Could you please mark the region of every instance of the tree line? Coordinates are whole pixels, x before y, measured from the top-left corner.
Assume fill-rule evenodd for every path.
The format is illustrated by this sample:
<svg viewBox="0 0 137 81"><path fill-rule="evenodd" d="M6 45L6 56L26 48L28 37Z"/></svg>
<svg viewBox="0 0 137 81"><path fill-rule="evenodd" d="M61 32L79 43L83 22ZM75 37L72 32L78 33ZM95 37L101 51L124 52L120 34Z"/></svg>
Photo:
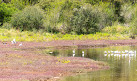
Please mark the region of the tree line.
<svg viewBox="0 0 137 81"><path fill-rule="evenodd" d="M74 0L26 0L1 0L0 5L0 23L1 27L8 28L15 28L20 30L21 31L27 30L30 31L37 30L41 30L44 32L57 33L61 33L66 34L64 33L79 34L89 34L98 32L102 32L103 29L109 26L113 26L115 23L123 25L123 27L130 27L129 30L131 32L135 32L132 34L136 35L136 24L137 20L136 18L137 14L136 7L136 0Z"/></svg>

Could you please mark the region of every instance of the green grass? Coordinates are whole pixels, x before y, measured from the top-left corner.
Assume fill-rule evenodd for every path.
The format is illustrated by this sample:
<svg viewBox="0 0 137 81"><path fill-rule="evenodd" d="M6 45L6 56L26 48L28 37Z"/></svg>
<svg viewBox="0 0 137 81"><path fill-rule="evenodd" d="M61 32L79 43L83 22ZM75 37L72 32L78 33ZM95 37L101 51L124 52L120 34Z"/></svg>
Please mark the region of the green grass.
<svg viewBox="0 0 137 81"><path fill-rule="evenodd" d="M76 35L66 34L64 35L59 33L59 34L43 33L39 32L35 33L34 32L26 31L21 32L17 30L13 29L8 29L10 30L6 29L0 29L0 41L10 41L14 39L14 38L18 41L30 41L39 42L46 41L61 40L117 40L122 39L120 40L126 39L130 39L128 35L129 34L120 34L118 33L114 34L104 33L100 33L100 32L95 34L81 35Z"/></svg>

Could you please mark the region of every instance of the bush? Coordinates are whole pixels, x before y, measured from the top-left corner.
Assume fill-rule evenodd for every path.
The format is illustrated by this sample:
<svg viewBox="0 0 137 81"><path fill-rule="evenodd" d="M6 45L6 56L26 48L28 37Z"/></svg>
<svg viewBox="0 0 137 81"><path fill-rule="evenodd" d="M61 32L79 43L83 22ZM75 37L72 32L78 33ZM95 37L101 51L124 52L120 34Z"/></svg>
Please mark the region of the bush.
<svg viewBox="0 0 137 81"><path fill-rule="evenodd" d="M5 22L6 22L10 21L12 14L18 9L15 9L12 5L3 3L1 3L0 6L0 25L1 25Z"/></svg>
<svg viewBox="0 0 137 81"><path fill-rule="evenodd" d="M136 18L131 22L130 33L132 35L137 35L137 23L136 25L137 21L137 18Z"/></svg>
<svg viewBox="0 0 137 81"><path fill-rule="evenodd" d="M114 15L114 9L109 3L105 3L101 2L98 7L98 5L93 6L95 7L93 8L100 11L99 12L101 15L100 22L101 20L100 25L100 27L103 28L107 26L112 26L112 25L115 20L113 19L115 18Z"/></svg>
<svg viewBox="0 0 137 81"><path fill-rule="evenodd" d="M111 26L105 27L106 28L102 29L102 32L113 34L119 33L122 34L129 34L129 27L125 27L120 25L113 25L115 26Z"/></svg>
<svg viewBox="0 0 137 81"><path fill-rule="evenodd" d="M136 11L137 5L134 5L132 9L130 10L133 11L129 13L133 14L130 16L132 17L130 21L130 36L133 40L135 37L136 34L137 36L137 23L136 25L137 21L137 9Z"/></svg>
<svg viewBox="0 0 137 81"><path fill-rule="evenodd" d="M125 23L127 23L131 22L133 15L135 12L135 7L132 5L127 4L123 4L121 7L121 16L123 16L125 20Z"/></svg>
<svg viewBox="0 0 137 81"><path fill-rule="evenodd" d="M27 7L21 11L13 15L11 22L11 23L13 26L14 27L17 29L24 30L29 30L38 29L36 30L43 28L43 18L44 20L43 11L38 7L34 6L30 6L28 7Z"/></svg>
<svg viewBox="0 0 137 81"><path fill-rule="evenodd" d="M12 25L11 24L6 22L6 23L3 24L2 28L4 28L8 29L12 28Z"/></svg>
<svg viewBox="0 0 137 81"><path fill-rule="evenodd" d="M47 32L57 33L61 32L62 33L66 33L70 32L68 30L69 25L68 25L70 18L73 14L73 9L79 7L80 7L80 1L79 3L71 0L63 0L61 1L57 0L53 1L49 0L44 1L46 0L42 0L38 5L42 7L42 9L44 9L47 14L46 15L45 14L46 18L44 22L46 24L44 24L46 28Z"/></svg>
<svg viewBox="0 0 137 81"><path fill-rule="evenodd" d="M72 17L71 18L70 22L70 26L73 32L76 32L78 34L85 34L94 33L100 31L100 27L99 26L100 22L100 18L101 18L99 13L91 8L91 7L88 8L84 7L86 8L82 8L75 10L75 11Z"/></svg>

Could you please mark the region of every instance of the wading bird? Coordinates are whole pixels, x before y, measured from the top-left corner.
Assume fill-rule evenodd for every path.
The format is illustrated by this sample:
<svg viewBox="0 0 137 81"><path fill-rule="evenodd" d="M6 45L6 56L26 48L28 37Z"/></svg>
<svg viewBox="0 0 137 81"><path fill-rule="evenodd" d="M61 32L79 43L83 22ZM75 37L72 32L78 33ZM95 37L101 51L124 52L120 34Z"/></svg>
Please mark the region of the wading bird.
<svg viewBox="0 0 137 81"><path fill-rule="evenodd" d="M22 46L22 43L20 43L19 46Z"/></svg>
<svg viewBox="0 0 137 81"><path fill-rule="evenodd" d="M75 52L75 48L73 51L73 55Z"/></svg>
<svg viewBox="0 0 137 81"><path fill-rule="evenodd" d="M16 40L14 38L13 41L11 41L12 44L16 44Z"/></svg>
<svg viewBox="0 0 137 81"><path fill-rule="evenodd" d="M73 57L75 57L75 53L74 52Z"/></svg>
<svg viewBox="0 0 137 81"><path fill-rule="evenodd" d="M82 57L84 57L84 51L82 51Z"/></svg>
<svg viewBox="0 0 137 81"><path fill-rule="evenodd" d="M72 55L74 58L75 54L75 48L73 51L73 55Z"/></svg>

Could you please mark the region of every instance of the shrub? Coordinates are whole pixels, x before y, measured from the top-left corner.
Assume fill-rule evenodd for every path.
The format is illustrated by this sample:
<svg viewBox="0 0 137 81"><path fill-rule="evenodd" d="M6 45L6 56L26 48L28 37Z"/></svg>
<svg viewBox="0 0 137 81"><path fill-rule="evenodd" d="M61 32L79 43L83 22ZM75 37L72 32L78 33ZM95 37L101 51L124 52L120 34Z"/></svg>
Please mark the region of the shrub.
<svg viewBox="0 0 137 81"><path fill-rule="evenodd" d="M11 23L13 26L14 27L17 29L24 30L29 30L38 29L36 30L43 28L43 18L44 20L43 11L38 7L34 6L30 6L28 7L27 7L21 11L13 15L11 22Z"/></svg>
<svg viewBox="0 0 137 81"><path fill-rule="evenodd" d="M0 6L0 25L1 25L5 22L10 21L12 14L18 9L15 9L12 5L3 3L1 3Z"/></svg>
<svg viewBox="0 0 137 81"><path fill-rule="evenodd" d="M70 26L72 30L73 31L77 33L78 34L86 34L98 32L100 29L99 25L100 21L100 16L98 12L89 7L89 8L84 7L86 8L81 8L75 11L72 17L71 18L70 22Z"/></svg>
<svg viewBox="0 0 137 81"><path fill-rule="evenodd" d="M46 29L48 32L57 33L61 32L62 33L68 33L69 31L69 25L68 25L70 18L73 14L73 9L79 7L80 7L80 1L79 4L76 0L76 2L71 0L60 0L62 1L58 0L53 1L49 0L43 0L37 5L39 5L43 8L41 9L44 9L47 14L46 13L46 18L44 22L46 24L44 24L46 28Z"/></svg>
<svg viewBox="0 0 137 81"><path fill-rule="evenodd" d="M3 24L2 28L4 28L8 29L12 28L12 25L11 24L6 22L6 23Z"/></svg>
<svg viewBox="0 0 137 81"><path fill-rule="evenodd" d="M102 29L102 32L113 34L119 33L122 34L128 34L129 32L129 27L125 27L120 25L115 25L113 26L104 27L106 28Z"/></svg>
<svg viewBox="0 0 137 81"><path fill-rule="evenodd" d="M136 25L137 21L137 18L136 18L131 22L130 33L132 35L137 35L137 23Z"/></svg>
<svg viewBox="0 0 137 81"><path fill-rule="evenodd" d="M134 5L132 9L131 8L132 12L129 13L133 14L130 16L132 17L130 21L130 36L133 40L135 37L136 34L137 36L137 23L136 25L137 21L137 9L136 11L137 5Z"/></svg>
<svg viewBox="0 0 137 81"><path fill-rule="evenodd" d="M135 12L135 7L132 5L127 4L123 4L121 7L121 16L123 16L125 20L125 23L127 23L131 22L133 15Z"/></svg>
<svg viewBox="0 0 137 81"><path fill-rule="evenodd" d="M101 19L100 17L101 22L100 23L100 27L103 28L107 26L111 26L115 20L114 19L114 8L108 3L102 3L102 2L98 5L100 6L96 5L95 4L94 9L99 10L99 11L101 15Z"/></svg>

